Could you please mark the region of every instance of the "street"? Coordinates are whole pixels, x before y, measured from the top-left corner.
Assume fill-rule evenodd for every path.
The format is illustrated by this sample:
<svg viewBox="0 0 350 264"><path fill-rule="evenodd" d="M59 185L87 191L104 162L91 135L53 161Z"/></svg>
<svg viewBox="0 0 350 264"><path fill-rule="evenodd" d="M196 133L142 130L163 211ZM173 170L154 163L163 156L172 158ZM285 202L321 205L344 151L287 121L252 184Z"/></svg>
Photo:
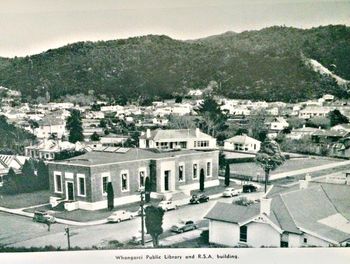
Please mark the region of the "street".
<svg viewBox="0 0 350 264"><path fill-rule="evenodd" d="M48 245L64 248L67 248L67 237L65 236L64 225L58 224L51 225L51 231L47 232L47 226L40 223L34 223L30 218L14 215L4 213L0 213L0 244L19 247L42 247ZM141 218L138 217L132 220L119 223L80 227L74 226L70 226L71 240L71 246L88 247L105 245L107 241L116 240L120 242L127 242L141 230ZM164 214L163 225L164 234L162 236L168 236L170 227L183 219L190 219L197 222L200 221L200 226L207 225L207 221L201 221L208 211L217 201L232 202L233 199L239 199L236 197L234 198L221 198L209 201L209 202L196 205L185 205L176 210L169 211ZM257 196L260 194L256 193L254 194L249 194L249 196Z"/></svg>

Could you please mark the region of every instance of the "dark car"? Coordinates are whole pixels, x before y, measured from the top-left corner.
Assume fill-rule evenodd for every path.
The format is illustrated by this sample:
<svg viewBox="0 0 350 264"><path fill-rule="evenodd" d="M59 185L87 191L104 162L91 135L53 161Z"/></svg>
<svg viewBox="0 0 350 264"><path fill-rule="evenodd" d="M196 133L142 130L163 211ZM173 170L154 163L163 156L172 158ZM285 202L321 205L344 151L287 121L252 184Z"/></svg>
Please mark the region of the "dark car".
<svg viewBox="0 0 350 264"><path fill-rule="evenodd" d="M258 189L255 185L249 184L245 185L243 185L243 193L247 193L256 192Z"/></svg>
<svg viewBox="0 0 350 264"><path fill-rule="evenodd" d="M36 211L34 212L33 221L37 222L46 223L55 223L56 221L55 217L51 215L47 212L43 211Z"/></svg>
<svg viewBox="0 0 350 264"><path fill-rule="evenodd" d="M190 203L193 204L197 204L205 202L208 202L209 201L209 197L207 195L203 194L196 194L191 196L193 197L190 199Z"/></svg>

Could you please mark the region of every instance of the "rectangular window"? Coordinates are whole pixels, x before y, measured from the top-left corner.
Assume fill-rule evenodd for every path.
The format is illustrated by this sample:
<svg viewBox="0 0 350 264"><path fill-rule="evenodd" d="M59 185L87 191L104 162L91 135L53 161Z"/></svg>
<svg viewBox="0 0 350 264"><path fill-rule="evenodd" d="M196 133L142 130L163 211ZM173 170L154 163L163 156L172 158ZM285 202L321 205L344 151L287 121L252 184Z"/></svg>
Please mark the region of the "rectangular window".
<svg viewBox="0 0 350 264"><path fill-rule="evenodd" d="M197 177L198 170L197 167L198 165L197 164L193 164L193 178L196 179Z"/></svg>
<svg viewBox="0 0 350 264"><path fill-rule="evenodd" d="M145 171L140 171L139 174L139 187L144 187L145 183Z"/></svg>
<svg viewBox="0 0 350 264"><path fill-rule="evenodd" d="M247 242L247 226L241 226L240 229L240 241L243 242Z"/></svg>
<svg viewBox="0 0 350 264"><path fill-rule="evenodd" d="M62 178L61 173L55 173L54 176L54 182L55 192L58 193L62 193Z"/></svg>
<svg viewBox="0 0 350 264"><path fill-rule="evenodd" d="M81 196L85 196L86 194L86 188L85 179L85 175L81 174L77 174L78 186L78 195Z"/></svg>
<svg viewBox="0 0 350 264"><path fill-rule="evenodd" d="M178 180L181 182L184 181L184 167L185 166L181 165L179 167L179 173L178 171L179 175L179 176Z"/></svg>
<svg viewBox="0 0 350 264"><path fill-rule="evenodd" d="M124 191L128 191L128 174L126 173L122 173L121 176L121 190Z"/></svg>
<svg viewBox="0 0 350 264"><path fill-rule="evenodd" d="M102 192L105 196L107 193L107 185L109 181L109 176L102 176Z"/></svg>
<svg viewBox="0 0 350 264"><path fill-rule="evenodd" d="M197 141L194 141L194 147L197 147Z"/></svg>
<svg viewBox="0 0 350 264"><path fill-rule="evenodd" d="M307 242L307 238L304 238L303 241L306 245Z"/></svg>
<svg viewBox="0 0 350 264"><path fill-rule="evenodd" d="M211 162L207 162L207 177L210 177L211 175Z"/></svg>

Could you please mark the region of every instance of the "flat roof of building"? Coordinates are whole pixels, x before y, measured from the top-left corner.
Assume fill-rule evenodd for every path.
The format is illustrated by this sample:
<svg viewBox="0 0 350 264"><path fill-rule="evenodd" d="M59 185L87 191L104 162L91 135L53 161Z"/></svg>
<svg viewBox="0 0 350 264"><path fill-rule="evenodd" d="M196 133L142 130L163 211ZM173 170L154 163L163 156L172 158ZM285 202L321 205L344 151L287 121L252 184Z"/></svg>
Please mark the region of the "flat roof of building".
<svg viewBox="0 0 350 264"><path fill-rule="evenodd" d="M61 164L66 164L87 166L100 165L114 163L124 162L149 159L159 159L163 158L174 157L184 155L199 154L201 153L217 151L217 150L200 151L196 150L188 150L166 151L160 151L153 149L126 148L121 148L111 147L107 149L105 147L103 151L95 151L88 152L82 155L61 161L50 162L50 163Z"/></svg>

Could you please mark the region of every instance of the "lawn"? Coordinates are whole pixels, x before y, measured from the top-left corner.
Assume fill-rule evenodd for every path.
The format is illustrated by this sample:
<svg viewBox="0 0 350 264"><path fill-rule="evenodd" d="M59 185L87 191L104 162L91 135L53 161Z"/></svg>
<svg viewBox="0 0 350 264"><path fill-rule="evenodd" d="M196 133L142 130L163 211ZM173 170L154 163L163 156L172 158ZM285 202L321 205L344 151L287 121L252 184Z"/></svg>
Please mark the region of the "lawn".
<svg viewBox="0 0 350 264"><path fill-rule="evenodd" d="M336 162L342 161L344 160L340 160L331 158L299 158L295 159L291 159L286 161L283 165L279 167L275 170L271 172L271 175L291 171L308 168L315 167ZM249 162L245 163L230 164L230 172L234 175L238 175L251 176L255 178L258 173L262 177L264 176L264 172L260 166L253 162Z"/></svg>
<svg viewBox="0 0 350 264"><path fill-rule="evenodd" d="M115 207L112 211L107 210L109 209L104 209L93 211L84 210L80 209L72 211L56 211L51 209L50 205L40 207L32 208L25 210L27 212L33 212L36 210L51 210L51 212L55 217L63 219L75 221L80 222L84 222L100 220L105 219L112 214L113 211L122 210L126 210L132 212L136 212L140 207L140 205L137 201L136 203L132 203ZM151 204L157 204L161 201L156 199L152 199L150 203Z"/></svg>
<svg viewBox="0 0 350 264"><path fill-rule="evenodd" d="M50 194L49 190L45 190L43 191L39 191L30 193L26 193L14 195L0 195L0 206L13 209L17 208L21 208L38 205L42 204L49 203L49 200Z"/></svg>
<svg viewBox="0 0 350 264"><path fill-rule="evenodd" d="M345 175L345 172L349 171L350 167L349 165L346 165L338 167L324 170L309 173L309 174L312 178L326 175L338 172L340 173L344 173ZM278 185L283 185L288 184L304 179L305 175L306 174L299 174L301 175L297 175L285 178L274 180L273 180L269 183L273 184Z"/></svg>

